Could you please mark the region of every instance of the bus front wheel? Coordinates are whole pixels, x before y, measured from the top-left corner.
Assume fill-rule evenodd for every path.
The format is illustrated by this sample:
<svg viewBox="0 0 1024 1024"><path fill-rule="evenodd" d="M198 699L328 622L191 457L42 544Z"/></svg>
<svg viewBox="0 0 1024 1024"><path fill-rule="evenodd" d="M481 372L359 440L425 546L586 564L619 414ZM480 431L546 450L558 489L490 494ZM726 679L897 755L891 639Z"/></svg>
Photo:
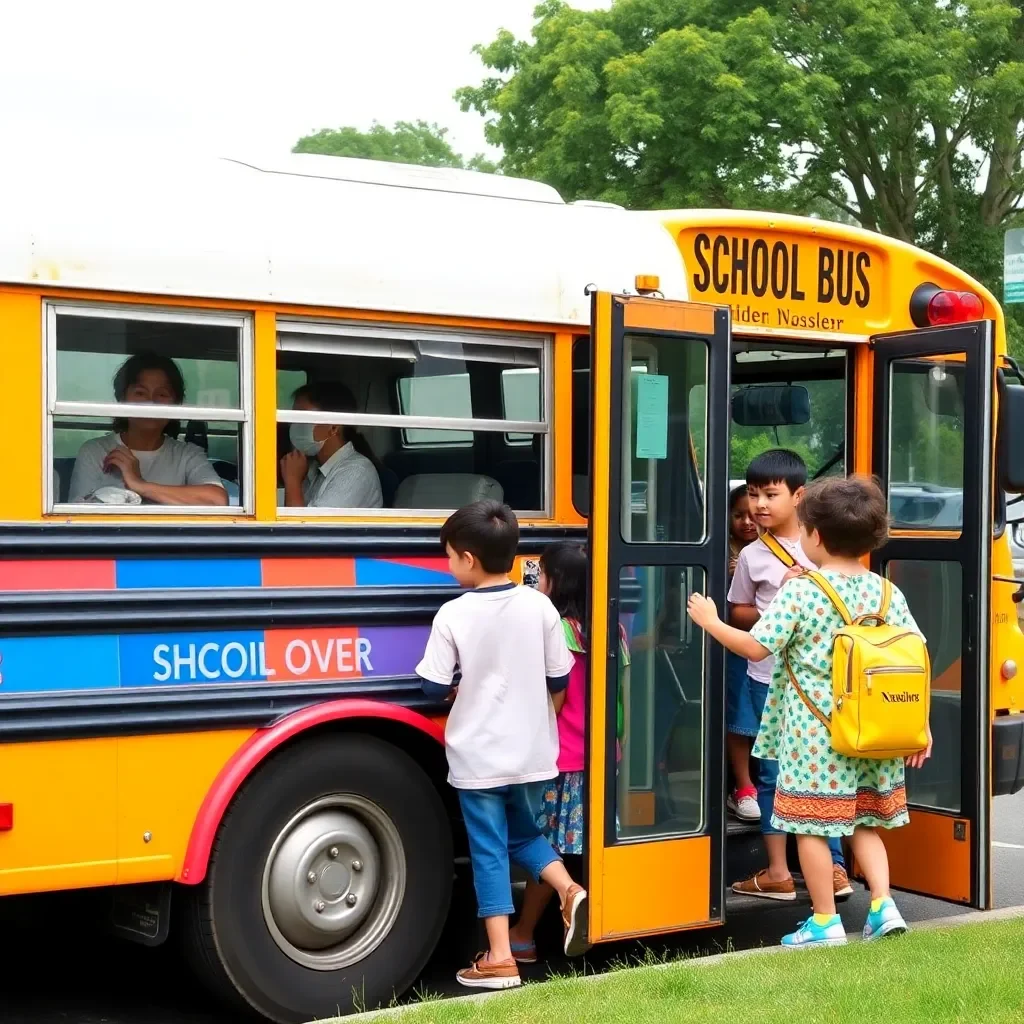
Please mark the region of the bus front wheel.
<svg viewBox="0 0 1024 1024"><path fill-rule="evenodd" d="M411 985L433 951L444 924L450 900L452 879L451 835L445 808L431 780L406 753L372 736L322 735L296 744L270 760L242 788L222 822L204 883L190 894L185 933L190 960L216 989L279 1024L291 1024L387 1005Z"/></svg>

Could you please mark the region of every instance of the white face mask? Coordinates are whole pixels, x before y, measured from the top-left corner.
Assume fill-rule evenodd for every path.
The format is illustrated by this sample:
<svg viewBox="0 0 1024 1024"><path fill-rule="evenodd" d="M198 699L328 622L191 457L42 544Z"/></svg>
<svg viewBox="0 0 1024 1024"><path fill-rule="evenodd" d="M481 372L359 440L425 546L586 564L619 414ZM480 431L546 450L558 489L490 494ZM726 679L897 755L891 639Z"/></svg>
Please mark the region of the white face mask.
<svg viewBox="0 0 1024 1024"><path fill-rule="evenodd" d="M289 431L289 438L294 448L309 457L315 457L321 451L326 439L318 441L313 437L314 425L310 424L299 424L291 424Z"/></svg>

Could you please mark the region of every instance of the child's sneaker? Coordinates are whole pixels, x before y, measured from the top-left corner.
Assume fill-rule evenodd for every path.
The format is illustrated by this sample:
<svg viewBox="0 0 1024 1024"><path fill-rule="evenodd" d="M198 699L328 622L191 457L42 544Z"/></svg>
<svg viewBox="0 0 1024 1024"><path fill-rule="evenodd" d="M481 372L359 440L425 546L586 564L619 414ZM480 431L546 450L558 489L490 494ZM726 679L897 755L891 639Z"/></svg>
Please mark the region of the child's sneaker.
<svg viewBox="0 0 1024 1024"><path fill-rule="evenodd" d="M561 909L564 928L564 951L567 958L582 955L588 949L587 930L587 905L588 893L580 886L574 883L566 893Z"/></svg>
<svg viewBox="0 0 1024 1024"><path fill-rule="evenodd" d="M886 897L877 911L869 911L863 931L863 940L868 941L877 940L889 935L904 934L909 930L905 921L891 898Z"/></svg>
<svg viewBox="0 0 1024 1024"><path fill-rule="evenodd" d="M474 960L470 967L458 972L456 978L459 984L465 987L489 990L501 990L521 986L521 980L515 959L503 961L491 961L486 953L481 953Z"/></svg>
<svg viewBox="0 0 1024 1024"><path fill-rule="evenodd" d="M752 787L742 790L736 790L727 797L727 807L740 821L755 822L760 821L760 808L757 801L757 790Z"/></svg>
<svg viewBox="0 0 1024 1024"><path fill-rule="evenodd" d="M796 931L782 938L781 943L784 948L791 949L842 946L847 945L847 937L841 919L838 915L834 915L826 925L820 925L816 923L813 915L797 927Z"/></svg>

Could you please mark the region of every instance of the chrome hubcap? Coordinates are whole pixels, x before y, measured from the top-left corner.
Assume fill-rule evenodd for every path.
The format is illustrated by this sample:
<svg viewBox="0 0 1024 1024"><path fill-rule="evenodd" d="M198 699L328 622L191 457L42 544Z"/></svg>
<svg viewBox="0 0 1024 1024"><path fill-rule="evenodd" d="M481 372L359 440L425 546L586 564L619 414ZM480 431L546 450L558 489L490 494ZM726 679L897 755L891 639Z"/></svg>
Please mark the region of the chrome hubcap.
<svg viewBox="0 0 1024 1024"><path fill-rule="evenodd" d="M286 955L303 966L326 971L346 967L366 957L383 941L396 920L405 892L406 866L403 846L394 823L377 804L353 794L338 794L312 802L292 818L277 836L268 856L263 875L262 902L265 921L274 940Z"/></svg>

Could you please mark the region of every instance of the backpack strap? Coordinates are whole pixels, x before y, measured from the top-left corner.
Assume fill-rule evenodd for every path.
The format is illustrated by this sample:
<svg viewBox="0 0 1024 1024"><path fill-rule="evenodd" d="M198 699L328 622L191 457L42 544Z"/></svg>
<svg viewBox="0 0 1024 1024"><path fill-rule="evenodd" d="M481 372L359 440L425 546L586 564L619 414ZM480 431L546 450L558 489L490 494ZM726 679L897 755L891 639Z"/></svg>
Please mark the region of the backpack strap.
<svg viewBox="0 0 1024 1024"><path fill-rule="evenodd" d="M858 625L872 623L881 626L886 625L887 616L890 609L892 596L892 583L886 578L880 575L881 591L879 610L874 613L867 613L858 617L854 624Z"/></svg>
<svg viewBox="0 0 1024 1024"><path fill-rule="evenodd" d="M783 662L790 682L798 695L802 701L815 718L830 732L831 728L830 719L823 714L810 699L802 687L797 680L796 676L791 667L787 656L783 654Z"/></svg>
<svg viewBox="0 0 1024 1024"><path fill-rule="evenodd" d="M881 576L882 591L880 607L878 615L883 622L886 620L891 605L892 595L892 585L890 580L886 576Z"/></svg>
<svg viewBox="0 0 1024 1024"><path fill-rule="evenodd" d="M843 620L846 625L851 625L854 621L847 607L833 586L817 571L808 571L804 576L818 587L830 601Z"/></svg>
<svg viewBox="0 0 1024 1024"><path fill-rule="evenodd" d="M792 568L797 565L796 561L771 532L770 530L765 530L760 539L776 558L784 564L787 569Z"/></svg>

